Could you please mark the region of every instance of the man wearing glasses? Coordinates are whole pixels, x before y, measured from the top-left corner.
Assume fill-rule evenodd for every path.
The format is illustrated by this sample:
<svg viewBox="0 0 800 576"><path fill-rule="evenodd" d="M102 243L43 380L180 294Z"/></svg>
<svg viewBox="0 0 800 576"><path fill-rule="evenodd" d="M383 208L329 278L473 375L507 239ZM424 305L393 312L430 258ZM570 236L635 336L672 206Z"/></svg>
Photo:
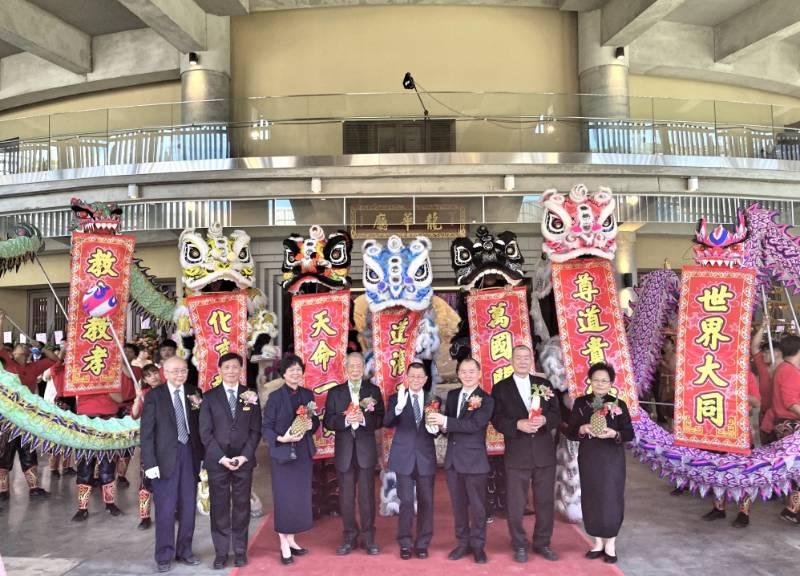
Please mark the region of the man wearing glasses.
<svg viewBox="0 0 800 576"><path fill-rule="evenodd" d="M155 557L159 572L170 571L172 559L190 566L198 565L199 561L192 552L192 543L195 521L195 504L203 449L199 432L199 409L201 400L198 389L186 384L188 372L187 364L182 358L175 356L168 359L163 366L167 384L154 388L145 398L141 421L141 441L142 459L146 477L152 481L156 519L156 532ZM178 524L177 541L175 535L175 522L177 518Z"/></svg>

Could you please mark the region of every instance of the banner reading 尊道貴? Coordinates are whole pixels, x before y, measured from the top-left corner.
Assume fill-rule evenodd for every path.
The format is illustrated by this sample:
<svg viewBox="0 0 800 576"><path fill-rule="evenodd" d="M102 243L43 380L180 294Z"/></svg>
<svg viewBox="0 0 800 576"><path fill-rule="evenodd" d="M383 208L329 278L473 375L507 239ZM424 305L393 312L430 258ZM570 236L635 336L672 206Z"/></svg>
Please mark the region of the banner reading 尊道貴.
<svg viewBox="0 0 800 576"><path fill-rule="evenodd" d="M222 382L218 366L219 357L233 351L247 360L247 295L242 292L231 292L229 293L209 293L186 297L185 304L189 311L189 315L195 338L195 347L194 360L197 365L199 386L204 393ZM240 379L242 385L246 385L246 371L243 369Z"/></svg>
<svg viewBox="0 0 800 576"><path fill-rule="evenodd" d="M121 353L113 338L111 324L120 338L124 338L129 294L130 270L136 239L130 236L85 233L75 231L72 236L71 259L71 276L68 314L67 353L65 359L65 395L74 396L119 392L121 388L122 360ZM116 310L107 317L93 317L84 310L83 299L88 290L100 290L100 295L106 288L109 300L102 305L116 306ZM111 298L117 299L112 304Z"/></svg>
<svg viewBox="0 0 800 576"><path fill-rule="evenodd" d="M677 340L675 391L675 445L745 454L750 454L750 426L747 382L749 365L751 314L755 293L755 274L753 270L692 266L683 268L682 272Z"/></svg>
<svg viewBox="0 0 800 576"><path fill-rule="evenodd" d="M329 390L347 379L345 365L347 350L349 325L350 295L349 289L330 293L297 295L292 297L294 340L294 351L305 363L305 382L314 384L308 387L313 391L317 410L322 420L327 394ZM321 426L315 436L316 452L315 459L331 458L334 454L334 433Z"/></svg>
<svg viewBox="0 0 800 576"><path fill-rule="evenodd" d="M612 365L617 375L611 392L626 403L632 419L639 419L639 408L627 339L611 262L596 258L584 258L552 265L552 280L558 319L559 331L570 394L574 397L589 393L588 369L593 363L604 362Z"/></svg>
<svg viewBox="0 0 800 576"><path fill-rule="evenodd" d="M514 346L521 345L527 346L532 350L527 293L524 287L472 290L467 296L468 316L470 331L472 357L480 362L482 377L482 388L490 394L494 384L512 374L511 357ZM487 449L490 456L504 453L503 436L490 424L487 430Z"/></svg>
<svg viewBox="0 0 800 576"><path fill-rule="evenodd" d="M385 403L388 407L388 397L397 391L397 386L404 381L408 365L414 361L414 346L421 318L421 312L399 307L394 307L374 313L372 317L373 323L373 349L375 372L375 384L381 389ZM382 438L384 460L388 459L388 455L394 430L384 428Z"/></svg>

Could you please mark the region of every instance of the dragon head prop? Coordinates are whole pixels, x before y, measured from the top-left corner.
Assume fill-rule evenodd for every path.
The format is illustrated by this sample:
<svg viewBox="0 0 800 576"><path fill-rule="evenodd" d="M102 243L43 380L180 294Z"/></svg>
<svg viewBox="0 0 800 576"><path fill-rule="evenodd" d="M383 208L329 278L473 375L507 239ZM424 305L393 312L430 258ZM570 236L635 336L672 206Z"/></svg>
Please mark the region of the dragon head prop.
<svg viewBox="0 0 800 576"><path fill-rule="evenodd" d="M182 267L183 283L189 293L231 291L235 289L246 289L251 287L253 283L254 266L250 246L250 236L242 230L235 230L228 236L224 235L220 224L210 226L205 237L193 229L187 229L182 232L179 239L180 262Z"/></svg>
<svg viewBox="0 0 800 576"><path fill-rule="evenodd" d="M305 284L319 284L331 290L339 290L350 286L349 270L351 263L352 241L350 236L346 231L340 230L330 234L327 239L321 226L310 226L308 239L294 233L284 240L283 280L281 284L288 293L297 294Z"/></svg>
<svg viewBox="0 0 800 576"><path fill-rule="evenodd" d="M71 209L73 213L72 229L82 232L111 235L117 234L119 230L122 213L122 209L115 203L96 202L90 203L84 202L77 198L72 198L71 203Z"/></svg>
<svg viewBox="0 0 800 576"><path fill-rule="evenodd" d="M480 226L477 231L477 236L474 241L468 238L456 238L451 245L451 254L452 266L456 274L456 282L463 290L472 290L480 280L489 285L496 285L498 281L503 280L509 285L517 285L523 278L522 266L524 259L518 245L516 233L505 231L496 236L492 235L485 226Z"/></svg>
<svg viewBox="0 0 800 576"><path fill-rule="evenodd" d="M734 232L720 224L710 231L705 217L701 218L698 224L695 236L695 243L693 247L695 259L698 265L707 266L720 266L732 268L742 266L745 258L745 242L748 236L748 229L744 211L738 208L736 228Z"/></svg>
<svg viewBox="0 0 800 576"><path fill-rule="evenodd" d="M41 251L44 247L44 241L38 228L32 225L25 223L16 223L12 232L7 233L8 239L5 241L0 241L0 277L6 272L12 270L18 270L21 265L29 261L33 261L37 253Z"/></svg>
<svg viewBox="0 0 800 576"><path fill-rule="evenodd" d="M602 187L594 194L590 193L583 184L578 184L565 196L554 189L546 190L542 198L544 213L541 228L544 241L542 249L553 262L563 262L583 256L595 256L607 259L613 259L616 249L617 222L615 216L615 201L609 188Z"/></svg>
<svg viewBox="0 0 800 576"><path fill-rule="evenodd" d="M375 240L366 240L363 245L363 280L370 311L374 313L391 307L398 306L413 310L425 310L430 306L433 295L432 283L433 279L429 253L431 248L431 241L425 237L418 237L406 247L398 236L390 236L385 247Z"/></svg>

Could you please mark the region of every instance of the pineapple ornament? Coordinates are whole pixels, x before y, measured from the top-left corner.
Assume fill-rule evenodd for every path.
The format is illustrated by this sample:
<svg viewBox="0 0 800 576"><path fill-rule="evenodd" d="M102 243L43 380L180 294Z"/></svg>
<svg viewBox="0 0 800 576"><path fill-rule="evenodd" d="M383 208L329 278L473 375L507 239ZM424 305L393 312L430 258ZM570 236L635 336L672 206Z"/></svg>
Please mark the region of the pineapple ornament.
<svg viewBox="0 0 800 576"><path fill-rule="evenodd" d="M608 409L605 405L602 396L594 395L592 402L592 406L593 412L590 419L591 432L593 436L599 436L603 434L607 428L606 415L608 413Z"/></svg>

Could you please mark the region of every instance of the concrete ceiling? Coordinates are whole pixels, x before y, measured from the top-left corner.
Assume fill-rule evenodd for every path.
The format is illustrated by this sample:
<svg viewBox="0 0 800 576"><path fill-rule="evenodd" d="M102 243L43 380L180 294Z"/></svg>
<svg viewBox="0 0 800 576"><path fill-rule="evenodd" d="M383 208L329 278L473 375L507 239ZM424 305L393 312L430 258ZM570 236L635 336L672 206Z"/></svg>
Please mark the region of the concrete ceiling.
<svg viewBox="0 0 800 576"><path fill-rule="evenodd" d="M664 20L679 23L714 27L735 15L761 2L763 0L688 0L666 16Z"/></svg>
<svg viewBox="0 0 800 576"><path fill-rule="evenodd" d="M26 0L30 3L52 14L58 18L91 36L95 36L114 33L129 30L145 28L146 24L121 4L114 0Z"/></svg>
<svg viewBox="0 0 800 576"><path fill-rule="evenodd" d="M22 50L12 45L0 40L0 59L10 55L16 54L22 52Z"/></svg>

